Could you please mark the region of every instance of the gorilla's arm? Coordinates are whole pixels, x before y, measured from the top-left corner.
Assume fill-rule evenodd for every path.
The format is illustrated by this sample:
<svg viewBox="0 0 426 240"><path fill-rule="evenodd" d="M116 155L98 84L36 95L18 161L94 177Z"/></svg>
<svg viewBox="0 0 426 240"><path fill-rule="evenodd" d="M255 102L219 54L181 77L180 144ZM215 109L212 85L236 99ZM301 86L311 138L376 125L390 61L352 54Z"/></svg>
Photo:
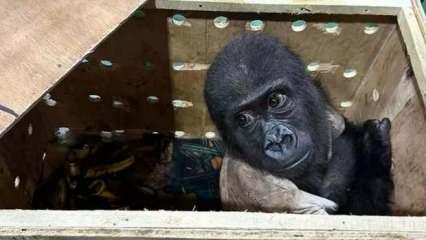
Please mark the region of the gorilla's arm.
<svg viewBox="0 0 426 240"><path fill-rule="evenodd" d="M390 213L391 198L394 187L391 170L392 162L392 152L390 131L391 127L391 121L386 118L382 120L368 120L361 126L356 139L357 155L357 163L354 169L356 176L352 184L350 192L351 199L346 206L342 206L341 212L356 214L382 215Z"/></svg>
<svg viewBox="0 0 426 240"><path fill-rule="evenodd" d="M328 171L324 179L322 190L320 195L336 202L340 205L339 213L346 214L358 214L381 215L389 213L390 209L390 197L394 187L391 174L391 161L392 163L390 132L391 124L388 118L381 120L369 120L359 126L349 123L346 124L346 128L342 136L336 139L333 145L334 146L333 157L329 165Z"/></svg>
<svg viewBox="0 0 426 240"><path fill-rule="evenodd" d="M346 205L348 198L348 191L350 188L355 174L354 169L356 162L355 151L352 136L345 131L341 136L333 141L333 155L328 166L328 170L324 178L321 188L320 195L328 199L332 200L336 202L340 205Z"/></svg>
<svg viewBox="0 0 426 240"><path fill-rule="evenodd" d="M220 181L220 188L222 204L225 210L241 210L275 212L284 212L304 214L325 214L333 212L337 210L337 205L333 202L327 199L306 192L301 190L292 182L285 178L279 178L258 169L254 168L248 164L233 157L225 156L221 170Z"/></svg>

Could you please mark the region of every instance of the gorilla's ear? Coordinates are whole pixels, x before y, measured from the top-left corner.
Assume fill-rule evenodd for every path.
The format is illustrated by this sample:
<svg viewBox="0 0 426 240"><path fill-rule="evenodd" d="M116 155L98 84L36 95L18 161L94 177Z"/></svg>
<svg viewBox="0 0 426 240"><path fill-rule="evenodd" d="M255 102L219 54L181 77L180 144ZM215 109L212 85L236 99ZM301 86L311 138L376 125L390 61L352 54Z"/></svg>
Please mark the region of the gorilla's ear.
<svg viewBox="0 0 426 240"><path fill-rule="evenodd" d="M342 115L337 112L334 108L328 105L327 106L327 111L326 109L327 115L327 117L331 124L331 131L332 139L334 139L340 136L343 132L345 128L345 121Z"/></svg>

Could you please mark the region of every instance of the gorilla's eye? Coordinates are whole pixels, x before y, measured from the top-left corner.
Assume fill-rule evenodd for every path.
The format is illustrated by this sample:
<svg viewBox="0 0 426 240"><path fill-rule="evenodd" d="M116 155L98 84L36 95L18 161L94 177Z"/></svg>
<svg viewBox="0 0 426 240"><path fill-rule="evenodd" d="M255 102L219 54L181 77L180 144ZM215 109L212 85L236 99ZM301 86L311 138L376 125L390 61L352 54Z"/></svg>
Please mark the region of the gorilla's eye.
<svg viewBox="0 0 426 240"><path fill-rule="evenodd" d="M237 122L240 127L248 127L254 120L254 118L251 114L247 113L242 112L244 113L239 113L236 118Z"/></svg>
<svg viewBox="0 0 426 240"><path fill-rule="evenodd" d="M285 105L287 101L287 96L285 94L274 92L276 93L272 93L268 98L268 106L271 108L279 108Z"/></svg>

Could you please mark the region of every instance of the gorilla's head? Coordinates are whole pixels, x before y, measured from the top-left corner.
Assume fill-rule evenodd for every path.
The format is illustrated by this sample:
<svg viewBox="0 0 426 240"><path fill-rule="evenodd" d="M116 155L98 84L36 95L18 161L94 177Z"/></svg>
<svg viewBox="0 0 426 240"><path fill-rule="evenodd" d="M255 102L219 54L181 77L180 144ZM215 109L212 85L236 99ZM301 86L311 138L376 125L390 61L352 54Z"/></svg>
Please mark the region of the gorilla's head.
<svg viewBox="0 0 426 240"><path fill-rule="evenodd" d="M287 48L276 38L262 33L244 33L226 45L216 57L209 69L204 92L205 98L210 115L222 137L230 155L234 154L247 161L253 165L277 175L293 176L303 174L303 169L326 161L330 143L330 124L326 117L327 102L322 92L310 79L305 72L305 68L301 59Z"/></svg>

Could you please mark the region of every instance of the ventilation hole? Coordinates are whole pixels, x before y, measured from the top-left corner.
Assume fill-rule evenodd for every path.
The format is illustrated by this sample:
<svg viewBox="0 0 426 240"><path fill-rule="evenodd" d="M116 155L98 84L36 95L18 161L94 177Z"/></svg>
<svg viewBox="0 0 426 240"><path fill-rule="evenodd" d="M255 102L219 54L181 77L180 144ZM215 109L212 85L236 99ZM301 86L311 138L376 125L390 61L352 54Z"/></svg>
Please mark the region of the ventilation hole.
<svg viewBox="0 0 426 240"><path fill-rule="evenodd" d="M264 29L265 25L263 21L261 20L254 20L249 23L249 30L254 31L262 31Z"/></svg>
<svg viewBox="0 0 426 240"><path fill-rule="evenodd" d="M43 100L47 100L51 98L51 94L49 93L47 93L43 96Z"/></svg>
<svg viewBox="0 0 426 240"><path fill-rule="evenodd" d="M153 131L152 134L154 135L158 135L160 133L156 131Z"/></svg>
<svg viewBox="0 0 426 240"><path fill-rule="evenodd" d="M379 100L380 96L380 93L376 90L378 89L373 89L372 94L372 98L374 102L377 102Z"/></svg>
<svg viewBox="0 0 426 240"><path fill-rule="evenodd" d="M223 29L227 27L229 25L229 21L227 17L223 16L219 16L217 17L213 20L215 27L220 28L218 29Z"/></svg>
<svg viewBox="0 0 426 240"><path fill-rule="evenodd" d="M43 99L46 104L47 105L52 107L56 105L57 103L53 98L52 100L51 95L50 93L46 93L43 97Z"/></svg>
<svg viewBox="0 0 426 240"><path fill-rule="evenodd" d="M27 133L28 131L28 136L31 136L33 133L33 127L31 123L28 125Z"/></svg>
<svg viewBox="0 0 426 240"><path fill-rule="evenodd" d="M101 101L102 99L99 95L91 94L92 95L88 95L88 99L91 103L92 102L96 103Z"/></svg>
<svg viewBox="0 0 426 240"><path fill-rule="evenodd" d="M182 26L185 23L186 19L183 15L179 14L175 14L172 18L172 22L176 25L178 26Z"/></svg>
<svg viewBox="0 0 426 240"><path fill-rule="evenodd" d="M294 21L291 26L292 30L296 32L300 32L304 31L307 27L307 25L306 21L302 20L296 20L298 21Z"/></svg>
<svg viewBox="0 0 426 240"><path fill-rule="evenodd" d="M148 96L146 99L148 103L158 103L159 102L159 98L156 96Z"/></svg>
<svg viewBox="0 0 426 240"><path fill-rule="evenodd" d="M123 108L124 107L124 103L120 101L116 100L114 100L112 104L113 107L116 108Z"/></svg>
<svg viewBox="0 0 426 240"><path fill-rule="evenodd" d="M113 133L115 135L121 135L125 134L125 130L120 129L118 130L114 130Z"/></svg>
<svg viewBox="0 0 426 240"><path fill-rule="evenodd" d="M14 188L17 189L19 188L20 184L20 178L18 175L16 178L15 176L14 183Z"/></svg>
<svg viewBox="0 0 426 240"><path fill-rule="evenodd" d="M320 63L318 62L312 62L307 65L307 70L311 72L317 71L319 69L320 65Z"/></svg>
<svg viewBox="0 0 426 240"><path fill-rule="evenodd" d="M88 59L84 58L86 59L81 60L81 63L85 64L89 62Z"/></svg>
<svg viewBox="0 0 426 240"><path fill-rule="evenodd" d="M176 136L174 137L180 138L178 137L182 137L186 134L185 133L184 131L175 131L174 135Z"/></svg>
<svg viewBox="0 0 426 240"><path fill-rule="evenodd" d="M153 70L154 64L148 61L147 60L144 64L144 68L146 71L150 71L152 68Z"/></svg>
<svg viewBox="0 0 426 240"><path fill-rule="evenodd" d="M46 152L45 151L42 155L42 161L45 161L47 156Z"/></svg>
<svg viewBox="0 0 426 240"><path fill-rule="evenodd" d="M46 105L50 106L51 107L57 106L55 105L57 104L56 100L52 99L49 99L45 100Z"/></svg>
<svg viewBox="0 0 426 240"><path fill-rule="evenodd" d="M325 28L326 32L331 33L336 33L338 29L338 24L335 22L330 22L325 24Z"/></svg>
<svg viewBox="0 0 426 240"><path fill-rule="evenodd" d="M353 68L348 68L344 70L343 76L346 78L354 78L357 74L357 70Z"/></svg>
<svg viewBox="0 0 426 240"><path fill-rule="evenodd" d="M172 103L175 108L185 108L192 107L193 105L193 103L189 101L176 99L177 100L173 100Z"/></svg>
<svg viewBox="0 0 426 240"><path fill-rule="evenodd" d="M110 131L102 131L101 130L100 135L103 141L110 141L112 139L113 133Z"/></svg>
<svg viewBox="0 0 426 240"><path fill-rule="evenodd" d="M174 62L172 66L174 70L178 71L184 69L185 65L185 63L180 62L176 62L175 64Z"/></svg>
<svg viewBox="0 0 426 240"><path fill-rule="evenodd" d="M206 138L211 139L212 139L216 137L216 133L214 132L206 132L205 135Z"/></svg>
<svg viewBox="0 0 426 240"><path fill-rule="evenodd" d="M379 28L380 27L376 24L367 24L364 29L364 33L368 35L371 35L377 32Z"/></svg>
<svg viewBox="0 0 426 240"><path fill-rule="evenodd" d="M111 67L113 64L111 61L107 60L101 60L100 62L103 66L107 67Z"/></svg>
<svg viewBox="0 0 426 240"><path fill-rule="evenodd" d="M345 108L350 108L352 105L352 101L344 101L340 103L340 107Z"/></svg>

